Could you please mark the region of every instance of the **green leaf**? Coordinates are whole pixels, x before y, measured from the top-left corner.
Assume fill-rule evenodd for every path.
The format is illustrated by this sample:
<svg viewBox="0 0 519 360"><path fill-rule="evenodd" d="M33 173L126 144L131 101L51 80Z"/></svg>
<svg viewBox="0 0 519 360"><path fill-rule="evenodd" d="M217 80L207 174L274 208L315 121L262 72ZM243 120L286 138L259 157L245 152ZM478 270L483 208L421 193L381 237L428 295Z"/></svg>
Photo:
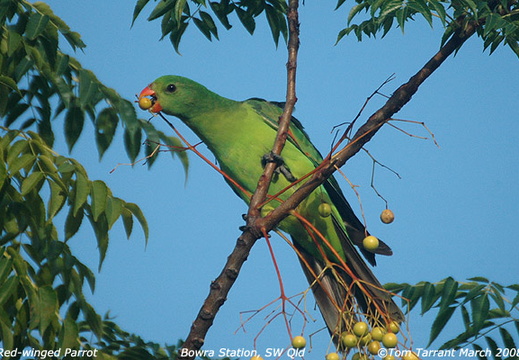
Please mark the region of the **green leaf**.
<svg viewBox="0 0 519 360"><path fill-rule="evenodd" d="M477 353L478 355L478 359L481 360L485 360L488 358L483 354L485 354L485 350L483 350L483 348L477 344L472 344L472 345L474 349Z"/></svg>
<svg viewBox="0 0 519 360"><path fill-rule="evenodd" d="M62 208L67 198L67 194L63 191L62 187L53 181L49 181L50 191L50 197L48 207L48 221L51 221L54 217Z"/></svg>
<svg viewBox="0 0 519 360"><path fill-rule="evenodd" d="M149 21L154 20L160 17L166 13L168 11L174 8L177 1L175 0L162 0L164 1L159 1L159 2L149 16L147 20ZM139 11L139 13L142 9L142 7ZM145 4L141 6L144 7ZM134 9L134 13L135 15L135 11ZM137 4L136 7L137 9Z"/></svg>
<svg viewBox="0 0 519 360"><path fill-rule="evenodd" d="M206 23L201 20L197 18L192 18L193 21L197 27L208 40L212 40L211 33Z"/></svg>
<svg viewBox="0 0 519 360"><path fill-rule="evenodd" d="M71 30L70 28L62 19L55 15L49 5L43 2L36 2L31 4L41 13L49 17L51 22L55 25L69 43L74 50L78 47L81 48L87 47L80 38L79 34Z"/></svg>
<svg viewBox="0 0 519 360"><path fill-rule="evenodd" d="M178 24L179 23L181 22L182 14L183 13L186 6L187 0L175 0L174 13L174 17Z"/></svg>
<svg viewBox="0 0 519 360"><path fill-rule="evenodd" d="M444 280L443 286L440 304L439 303L440 308L439 312L441 312L455 303L456 293L457 295L458 283L451 277L449 277Z"/></svg>
<svg viewBox="0 0 519 360"><path fill-rule="evenodd" d="M237 14L239 19L247 31L252 35L253 35L256 25L255 21L251 14L238 7L235 8L236 14Z"/></svg>
<svg viewBox="0 0 519 360"><path fill-rule="evenodd" d="M21 96L21 93L17 86L17 83L10 77L4 75L0 75L0 84L4 85L11 89L12 90L18 92Z"/></svg>
<svg viewBox="0 0 519 360"><path fill-rule="evenodd" d="M106 185L102 180L96 180L92 182L91 190L90 195L91 193L91 203L93 219L95 221L97 221L99 217L106 209L108 189Z"/></svg>
<svg viewBox="0 0 519 360"><path fill-rule="evenodd" d="M228 4L219 3L215 1L211 1L213 2L210 2L210 6L213 11L226 30L228 30L232 28L232 26L229 22L228 15L232 11L232 7L227 3Z"/></svg>
<svg viewBox="0 0 519 360"><path fill-rule="evenodd" d="M36 301L31 304L31 327L38 326L41 334L45 332L47 328L58 321L59 313L59 308L57 294L51 286L44 286L37 288L37 296L34 300Z"/></svg>
<svg viewBox="0 0 519 360"><path fill-rule="evenodd" d="M481 329L487 319L487 316L490 308L490 304L488 295L489 294L485 293L480 296L476 297L471 300L473 327L477 330Z"/></svg>
<svg viewBox="0 0 519 360"><path fill-rule="evenodd" d="M94 230L98 246L100 257L100 261L99 270L100 270L105 257L108 246L109 241L108 230L108 226L105 214L103 212L95 222L92 217L93 216L88 216L89 219Z"/></svg>
<svg viewBox="0 0 519 360"><path fill-rule="evenodd" d="M122 210L123 206L123 202L121 199L113 197L108 197L107 200L107 204L105 212L107 218L108 226L109 230L112 227L116 220L120 217Z"/></svg>
<svg viewBox="0 0 519 360"><path fill-rule="evenodd" d="M497 354L498 352L498 348L497 344L494 339L490 338L489 336L485 336L485 339L490 349L492 354ZM501 359L501 357L494 356L494 359Z"/></svg>
<svg viewBox="0 0 519 360"><path fill-rule="evenodd" d="M3 309L4 307L6 302L14 295L15 295L19 283L17 275L9 277L5 282L1 283L0 290L0 306L1 304Z"/></svg>
<svg viewBox="0 0 519 360"><path fill-rule="evenodd" d="M95 76L89 71L82 68L79 72L79 99L81 108L85 109L89 106L93 106L92 102L99 92L99 89L95 80Z"/></svg>
<svg viewBox="0 0 519 360"><path fill-rule="evenodd" d="M473 286L467 294L466 294L464 300L463 298L463 303L467 303L468 302L474 298L481 295L481 294L485 292L483 291L486 287L486 285L470 283L472 284L469 284Z"/></svg>
<svg viewBox="0 0 519 360"><path fill-rule="evenodd" d="M133 227L133 219L132 214L130 210L126 208L123 208L121 213L124 227L126 234L126 235L128 239L131 235Z"/></svg>
<svg viewBox="0 0 519 360"><path fill-rule="evenodd" d="M0 328L2 336L2 344L5 349L12 349L15 347L14 344L14 338L13 331L11 327L11 322L10 320L8 324L5 322L0 318Z"/></svg>
<svg viewBox="0 0 519 360"><path fill-rule="evenodd" d="M82 278L86 279L92 292L92 294L95 290L95 276L93 272L86 266L78 261L76 263L76 267L78 270Z"/></svg>
<svg viewBox="0 0 519 360"><path fill-rule="evenodd" d="M400 293L402 291L410 285L406 283L400 284L402 283L388 283L384 284L384 289L396 294Z"/></svg>
<svg viewBox="0 0 519 360"><path fill-rule="evenodd" d="M33 67L34 63L34 61L28 56L24 56L17 65L14 71L13 75L15 82L19 82L24 75Z"/></svg>
<svg viewBox="0 0 519 360"><path fill-rule="evenodd" d="M0 248L0 252L1 251L3 256L1 257L0 258L0 284L3 284L6 280L9 275L12 271L12 260L8 258L3 255L4 251L4 248Z"/></svg>
<svg viewBox="0 0 519 360"><path fill-rule="evenodd" d="M82 131L84 123L84 112L78 106L74 106L70 109L69 109L65 117L65 127L64 125L65 133L65 138L70 152L78 139Z"/></svg>
<svg viewBox="0 0 519 360"><path fill-rule="evenodd" d="M99 153L101 158L105 152L112 142L116 131L119 119L116 112L114 108L109 107L102 110L97 117L95 124L95 128L96 142Z"/></svg>
<svg viewBox="0 0 519 360"><path fill-rule="evenodd" d="M7 56L12 57L15 53L21 46L23 43L23 39L21 35L18 31L12 30L8 30L7 34L8 38L8 47Z"/></svg>
<svg viewBox="0 0 519 360"><path fill-rule="evenodd" d="M125 203L125 208L131 211L134 216L136 217L140 224L142 228L145 235L146 243L149 237L149 229L147 221L142 211L136 204L132 203Z"/></svg>
<svg viewBox="0 0 519 360"><path fill-rule="evenodd" d="M63 34L68 43L73 47L73 49L77 48L81 48L82 49L86 47L86 44L83 42L79 33L72 31Z"/></svg>
<svg viewBox="0 0 519 360"><path fill-rule="evenodd" d="M337 4L334 10L336 10L340 8L345 2L347 0L338 0Z"/></svg>
<svg viewBox="0 0 519 360"><path fill-rule="evenodd" d="M499 330L500 333L503 340L503 342L505 346L505 348L510 349L508 350L516 349L516 346L512 336L511 335L504 327L500 327Z"/></svg>
<svg viewBox="0 0 519 360"><path fill-rule="evenodd" d="M101 317L98 315L90 304L85 303L82 307L83 312L85 316L87 324L89 325L93 332L100 341L102 339L103 331L103 323Z"/></svg>
<svg viewBox="0 0 519 360"><path fill-rule="evenodd" d="M48 23L50 19L48 15L43 15L37 12L33 12L30 17L26 27L25 34L29 40L35 40L44 30Z"/></svg>
<svg viewBox="0 0 519 360"><path fill-rule="evenodd" d="M512 308L516 306L518 303L519 305L519 293L517 293L512 302L511 306Z"/></svg>
<svg viewBox="0 0 519 360"><path fill-rule="evenodd" d="M408 307L407 312L411 311L411 310L416 304L421 292L424 289L418 286L408 286L402 293L402 297L406 299L406 303Z"/></svg>
<svg viewBox="0 0 519 360"><path fill-rule="evenodd" d="M436 339L443 329L451 317L455 310L455 307L447 307L439 311L439 312L433 323L431 330L429 341L427 346L430 346L435 339Z"/></svg>
<svg viewBox="0 0 519 360"><path fill-rule="evenodd" d="M60 336L59 347L61 350L60 354L64 354L67 349L78 349L80 341L79 336L79 330L78 325L74 319L69 316L67 316L64 321L61 330Z"/></svg>
<svg viewBox="0 0 519 360"><path fill-rule="evenodd" d="M170 41L172 44L175 50L178 54L180 54L179 50L179 46L182 36L187 28L188 27L188 23L184 21L181 21L176 29L172 30L170 36Z"/></svg>
<svg viewBox="0 0 519 360"><path fill-rule="evenodd" d="M21 194L25 196L26 195L36 187L40 187L41 183L44 178L44 174L43 173L39 171L34 171L36 172L31 173L28 177L23 180L21 190Z"/></svg>
<svg viewBox="0 0 519 360"><path fill-rule="evenodd" d="M15 176L20 170L27 167L31 167L34 163L37 157L32 154L25 154L21 156L16 158L9 164L9 168L8 169L11 174L11 176Z"/></svg>
<svg viewBox="0 0 519 360"><path fill-rule="evenodd" d="M367 2L363 2L361 3L356 5L352 7L348 15L347 20L347 24L350 25L352 20L359 12L363 10L367 10L369 8L369 4Z"/></svg>
<svg viewBox="0 0 519 360"><path fill-rule="evenodd" d="M217 39L218 39L218 33L217 28L212 18L207 12L201 11L199 13L201 18L206 26L209 30L212 35Z"/></svg>
<svg viewBox="0 0 519 360"><path fill-rule="evenodd" d="M73 216L77 216L78 211L85 203L90 193L90 184L88 180L85 175L80 172L76 172L76 176L75 191L73 211Z"/></svg>
<svg viewBox="0 0 519 360"><path fill-rule="evenodd" d="M435 0L429 0L429 3L432 7L441 21L443 26L447 25L446 24L447 15L446 12L444 5L439 1Z"/></svg>
<svg viewBox="0 0 519 360"><path fill-rule="evenodd" d="M149 0L138 0L134 8L133 16L131 25L133 28L134 23L136 19L139 15L144 7L148 4Z"/></svg>
<svg viewBox="0 0 519 360"><path fill-rule="evenodd" d="M20 102L13 107L9 109L8 108L8 113L7 117L5 121L5 126L9 126L13 123L22 115L23 115L26 110L30 108L29 104Z"/></svg>
<svg viewBox="0 0 519 360"><path fill-rule="evenodd" d="M288 33L285 15L270 5L265 5L265 11L266 15L271 32L273 38L276 46L278 46L279 40L279 35L282 34L285 40L287 39Z"/></svg>
<svg viewBox="0 0 519 360"><path fill-rule="evenodd" d="M422 297L421 308L421 313L422 315L426 313L433 305L437 299L435 287L430 282L426 282L424 285L424 289Z"/></svg>
<svg viewBox="0 0 519 360"><path fill-rule="evenodd" d="M74 209L71 207L68 213L67 217L65 221L65 241L66 241L71 238L76 234L80 227L84 216L84 212L82 211L81 211L75 215L74 213Z"/></svg>
<svg viewBox="0 0 519 360"><path fill-rule="evenodd" d="M411 9L415 10L417 12L423 16L429 24L431 27L432 25L432 14L427 4L424 0L414 0L409 2L408 2L407 6Z"/></svg>
<svg viewBox="0 0 519 360"><path fill-rule="evenodd" d="M466 330L468 330L471 326L470 316L467 309L464 305L461 305L461 311L462 317L464 324Z"/></svg>
<svg viewBox="0 0 519 360"><path fill-rule="evenodd" d="M500 292L496 291L492 291L494 292L490 292L490 295L501 311L506 311L505 307L505 303L503 297Z"/></svg>
<svg viewBox="0 0 519 360"><path fill-rule="evenodd" d="M133 163L139 154L141 148L142 138L142 132L139 128L133 132L125 128L124 135L124 142L127 153Z"/></svg>

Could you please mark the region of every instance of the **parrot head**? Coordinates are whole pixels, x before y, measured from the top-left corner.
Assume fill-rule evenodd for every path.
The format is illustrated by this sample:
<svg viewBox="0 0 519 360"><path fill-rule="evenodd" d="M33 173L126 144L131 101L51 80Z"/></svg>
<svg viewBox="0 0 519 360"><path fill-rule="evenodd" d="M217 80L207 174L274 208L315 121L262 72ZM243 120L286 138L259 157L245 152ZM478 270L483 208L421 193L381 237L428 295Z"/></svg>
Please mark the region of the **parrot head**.
<svg viewBox="0 0 519 360"><path fill-rule="evenodd" d="M169 115L173 115L182 119L190 117L204 106L204 101L207 97L209 90L200 84L184 77L169 75L160 77L153 82L141 91L138 98L139 105L142 109L151 111L153 113L163 112Z"/></svg>

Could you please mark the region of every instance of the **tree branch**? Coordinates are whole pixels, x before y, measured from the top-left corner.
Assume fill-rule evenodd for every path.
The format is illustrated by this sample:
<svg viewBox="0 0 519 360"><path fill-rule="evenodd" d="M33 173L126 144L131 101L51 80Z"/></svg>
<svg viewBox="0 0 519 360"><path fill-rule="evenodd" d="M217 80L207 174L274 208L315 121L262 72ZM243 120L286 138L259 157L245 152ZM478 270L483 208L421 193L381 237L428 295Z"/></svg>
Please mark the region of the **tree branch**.
<svg viewBox="0 0 519 360"><path fill-rule="evenodd" d="M363 147L387 121L405 105L409 102L420 86L449 56L462 46L464 42L474 34L480 23L469 23L463 28L458 29L447 43L406 83L400 86L380 109L373 114L357 131L354 136L345 147L334 155L329 154L310 179L292 194L288 199L273 210L269 215L261 220L265 220L264 228L269 231L276 226L312 192L332 175L337 169L341 167Z"/></svg>
<svg viewBox="0 0 519 360"><path fill-rule="evenodd" d="M248 212L246 229L238 239L235 247L230 255L224 268L216 280L211 283L210 292L203 305L179 354L179 359L195 359L194 351L199 349L203 346L205 337L219 309L225 301L228 293L235 281L243 264L246 260L251 249L257 239L274 228L313 191L360 150L391 117L407 104L423 82L454 52L469 38L474 34L480 23L469 23L458 29L451 38L409 81L398 88L388 100L385 105L373 114L358 130L354 136L344 148L335 154L327 156L316 172L290 197L271 212L268 216L261 218L258 207L266 197L275 166L273 163L267 163L263 174L258 181L258 187L252 198ZM286 140L290 119L296 99L295 90L295 74L298 48L299 44L298 29L298 0L290 0L288 12L290 35L288 47L289 57L287 65L287 100L283 114L280 119L278 132L273 149L274 154L280 154Z"/></svg>
<svg viewBox="0 0 519 360"><path fill-rule="evenodd" d="M267 163L259 180L256 190L251 199L247 216L246 229L238 239L235 247L229 257L220 275L211 283L210 292L191 327L190 332L185 342L179 352L179 359L191 360L195 358L195 351L203 346L205 337L219 309L224 303L228 294L238 275L241 268L257 239L272 229L271 228L262 232L262 225L257 223L260 218L259 206L266 198L276 165L272 163ZM298 0L290 0L287 15L289 26L288 57L287 68L287 88L286 103L281 117L280 117L278 130L272 151L275 155L280 155L286 141L292 113L297 100L295 81L296 77L297 57L299 43Z"/></svg>

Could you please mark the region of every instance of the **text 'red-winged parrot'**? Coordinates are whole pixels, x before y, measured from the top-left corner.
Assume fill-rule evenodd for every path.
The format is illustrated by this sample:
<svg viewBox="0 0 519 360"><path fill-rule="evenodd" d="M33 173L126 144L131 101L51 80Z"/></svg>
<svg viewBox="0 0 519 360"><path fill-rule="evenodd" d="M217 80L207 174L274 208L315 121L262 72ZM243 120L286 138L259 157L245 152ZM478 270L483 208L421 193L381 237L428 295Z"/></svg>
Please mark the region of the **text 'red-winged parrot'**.
<svg viewBox="0 0 519 360"><path fill-rule="evenodd" d="M274 142L282 109L279 104L257 99L235 101L222 97L196 82L180 76L161 76L141 92L139 99L147 98L150 112L160 112L177 117L196 133L214 155L222 171L239 184L242 190L229 183L235 192L248 204L267 161L277 161L279 168L269 188L269 194L274 195L312 171L322 160L322 156L310 141L300 122L292 117L288 139L280 157L269 156ZM383 326L392 321L402 322L404 316L361 257L354 245L358 246L365 257L371 264L375 265L375 254L392 255L391 249L382 242L373 253L362 248L362 241L368 234L348 203L335 178L330 177L324 184L316 189L295 210L315 228L292 215L286 218L279 224L279 228L290 235L294 245L300 254L303 270L312 288L314 295L327 326L336 343L342 331L351 331L353 323L359 319L359 314L364 314L370 323ZM264 206L275 207L293 193L304 181L295 185ZM322 203L330 205L329 214L323 213ZM327 241L323 240L315 231L316 229ZM354 298L359 307L355 309Z"/></svg>

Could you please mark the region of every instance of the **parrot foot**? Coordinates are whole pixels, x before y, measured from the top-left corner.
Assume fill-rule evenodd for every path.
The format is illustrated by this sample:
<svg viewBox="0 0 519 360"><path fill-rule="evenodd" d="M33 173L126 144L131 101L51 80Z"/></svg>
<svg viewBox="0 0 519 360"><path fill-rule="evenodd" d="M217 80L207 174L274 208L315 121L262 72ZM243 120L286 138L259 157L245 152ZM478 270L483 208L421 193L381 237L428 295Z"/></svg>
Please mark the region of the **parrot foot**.
<svg viewBox="0 0 519 360"><path fill-rule="evenodd" d="M277 174L281 173L289 182L294 182L298 180L291 172L281 156L271 152L264 155L261 161L263 167L265 167L267 163L275 163L277 167L276 168L275 173Z"/></svg>

